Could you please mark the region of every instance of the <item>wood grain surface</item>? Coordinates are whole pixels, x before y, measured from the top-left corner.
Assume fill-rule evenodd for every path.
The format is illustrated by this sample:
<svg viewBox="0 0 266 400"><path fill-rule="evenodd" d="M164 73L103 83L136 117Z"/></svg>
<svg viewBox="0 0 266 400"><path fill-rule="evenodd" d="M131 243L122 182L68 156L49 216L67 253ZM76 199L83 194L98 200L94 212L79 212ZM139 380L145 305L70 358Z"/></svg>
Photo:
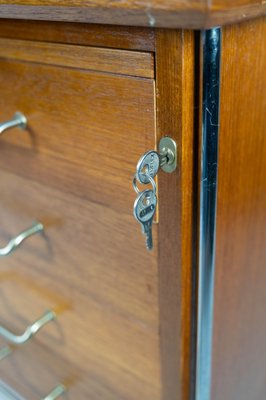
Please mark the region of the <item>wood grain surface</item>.
<svg viewBox="0 0 266 400"><path fill-rule="evenodd" d="M33 40L62 43L115 48L133 50L154 51L155 45L155 35L153 29L147 28L126 27L105 25L55 22L47 21L34 21L10 20L0 19L0 37Z"/></svg>
<svg viewBox="0 0 266 400"><path fill-rule="evenodd" d="M154 147L155 129L155 114L154 83L152 79L144 79L65 68L0 59L0 84L2 89L0 103L2 121L11 118L16 111L22 111L28 118L28 129L24 131L19 129L10 131L1 137L0 146L0 166L23 176L60 189L65 193L73 193L80 197L131 214L135 193L132 188L128 190L138 159L146 150ZM17 90L14 97L14 86Z"/></svg>
<svg viewBox="0 0 266 400"><path fill-rule="evenodd" d="M193 31L185 31L157 30L156 35L156 82L157 104L157 128L159 137L168 136L174 138L177 144L177 170L170 175L160 171L158 180L160 197L159 206L159 284L161 348L163 395L163 400L189 400L193 394L193 330L193 307L194 275L193 254L195 250L193 240L193 228L197 222L192 208L197 196L193 183L195 168L193 156L194 138L194 37Z"/></svg>
<svg viewBox="0 0 266 400"><path fill-rule="evenodd" d="M59 66L44 65L44 52L38 63L28 62L30 50L26 42L22 61L2 57L0 63L2 86L1 108L3 119L12 116L14 110L21 110L28 116L29 126L26 131L15 129L1 137L0 150L2 163L0 180L5 189L1 198L1 239L3 243L36 220L41 220L45 226L45 235L32 238L14 256L3 260L1 292L2 296L1 324L19 333L48 308L55 310L58 316L57 324L51 324L45 328L34 342L34 352L29 345L15 351L1 366L1 377L28 399L41 398L59 382L63 382L68 388L70 398L80 400L89 398L98 399L161 399L161 391L158 288L158 263L157 224L153 229L155 248L153 253L147 252L143 235L132 214L133 203L136 195L132 187L132 175L140 155L146 150L155 147L155 92L153 79L122 76L117 63L116 74L88 71ZM122 61L125 51L114 50ZM14 47L18 40L6 39ZM105 51L101 49L96 57L100 58ZM60 60L66 60L59 50Z"/></svg>
<svg viewBox="0 0 266 400"><path fill-rule="evenodd" d="M259 19L255 21L225 28L223 34L220 137L218 171L218 190L215 291L214 314L213 362L212 373L212 400L261 400L265 398L266 386L266 315L265 311L266 293L266 253L265 249L266 223L266 123L265 115L266 105L265 87L266 53L265 41L266 29L265 20Z"/></svg>
<svg viewBox="0 0 266 400"><path fill-rule="evenodd" d="M209 27L243 20L265 14L265 2L256 0L237 0L233 1L225 0L152 0L148 3L144 0L139 1L133 0L127 0L123 2L116 0L109 2L105 0L81 1L83 0L43 0L12 0L8 2L2 0L0 3L0 16L4 18L61 21L84 22L106 24L174 28L189 28L200 29Z"/></svg>
<svg viewBox="0 0 266 400"><path fill-rule="evenodd" d="M73 45L24 40L17 40L4 38L0 38L0 58L33 62L37 63L92 70L99 72L105 72L114 73L122 75L135 76L147 78L154 78L154 61L152 53L112 49Z"/></svg>
<svg viewBox="0 0 266 400"><path fill-rule="evenodd" d="M97 399L160 399L159 319L158 304L157 226L153 229L155 249L151 254L146 251L142 233L132 215L113 210L111 202L107 207L62 192L49 186L22 178L2 171L0 175L1 184L4 189L1 198L1 238L3 242L37 218L45 224L45 234L32 237L13 256L1 260L1 324L16 332L20 332L47 309L52 308L57 314L57 323L51 323L44 328L32 343L25 344L23 351L15 347L13 354L0 364L1 376L29 400L39 398L60 381L67 384L70 398L81 400L89 398ZM124 182L128 189L132 191L131 184Z"/></svg>
<svg viewBox="0 0 266 400"><path fill-rule="evenodd" d="M29 62L25 51L23 62L2 57L0 63L1 105L2 121L18 110L23 111L29 119L28 131L12 130L0 138L0 179L3 189L0 200L1 240L2 244L37 219L44 222L46 234L30 238L13 257L3 259L1 290L2 296L1 323L19 332L47 308L55 309L58 315L58 323L47 326L33 342L22 348L16 348L10 358L5 359L0 366L2 377L30 400L40 398L59 382L67 384L70 398L102 400L164 400L189 399L193 383L190 377L192 340L193 284L193 195L193 154L194 36L192 31L161 31L156 33L156 87L153 79L124 76L117 74L95 72ZM132 206L135 195L130 181L140 155L156 146L158 138L166 135L174 137L178 145L178 167L174 174L159 173L159 224L153 224L154 250L151 254L146 251L140 227L132 216Z"/></svg>

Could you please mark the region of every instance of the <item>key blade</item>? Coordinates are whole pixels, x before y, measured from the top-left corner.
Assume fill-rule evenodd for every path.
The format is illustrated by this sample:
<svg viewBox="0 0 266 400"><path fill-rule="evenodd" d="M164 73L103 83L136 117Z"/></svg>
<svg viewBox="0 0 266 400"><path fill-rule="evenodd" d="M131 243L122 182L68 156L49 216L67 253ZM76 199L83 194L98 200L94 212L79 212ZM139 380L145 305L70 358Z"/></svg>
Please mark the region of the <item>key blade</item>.
<svg viewBox="0 0 266 400"><path fill-rule="evenodd" d="M152 232L153 216L151 219L146 222L142 225L144 236L145 234L146 242L146 247L148 250L152 250L153 246Z"/></svg>
<svg viewBox="0 0 266 400"><path fill-rule="evenodd" d="M153 244L152 231L149 232L151 233L146 234L146 246L147 250L151 251L153 248Z"/></svg>
<svg viewBox="0 0 266 400"><path fill-rule="evenodd" d="M139 221L141 225L142 229L142 233L146 235L148 235L152 228L152 219L149 220L145 222L143 222Z"/></svg>

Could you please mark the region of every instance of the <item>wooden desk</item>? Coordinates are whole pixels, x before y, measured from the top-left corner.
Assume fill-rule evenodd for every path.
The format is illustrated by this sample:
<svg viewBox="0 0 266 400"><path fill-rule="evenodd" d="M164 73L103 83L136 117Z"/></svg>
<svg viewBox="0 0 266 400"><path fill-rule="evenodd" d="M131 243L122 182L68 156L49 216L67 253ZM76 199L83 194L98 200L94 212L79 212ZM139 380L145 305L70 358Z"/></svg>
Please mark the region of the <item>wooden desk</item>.
<svg viewBox="0 0 266 400"><path fill-rule="evenodd" d="M182 1L122 2L53 0L21 1L0 3L0 122L6 121L18 110L27 117L27 129L10 129L0 137L1 194L0 203L0 237L3 244L37 220L44 225L44 233L30 237L13 253L1 259L1 279L0 324L12 332L21 333L47 310L53 310L56 318L41 328L27 344L14 346L2 338L0 343L7 354L0 362L0 379L27 400L46 398L60 383L65 387L68 400L264 400L266 387L266 320L265 315L266 253L264 243L266 231L265 69L266 71L264 4L256 1ZM146 251L144 237L132 211L136 194L131 185L139 157L148 150L157 149L160 139L166 136L173 138L177 146L177 169L171 174L160 171L156 179L158 190L158 207L153 226L154 250ZM49 398L60 398L60 391ZM221 24L221 28L205 30Z"/></svg>

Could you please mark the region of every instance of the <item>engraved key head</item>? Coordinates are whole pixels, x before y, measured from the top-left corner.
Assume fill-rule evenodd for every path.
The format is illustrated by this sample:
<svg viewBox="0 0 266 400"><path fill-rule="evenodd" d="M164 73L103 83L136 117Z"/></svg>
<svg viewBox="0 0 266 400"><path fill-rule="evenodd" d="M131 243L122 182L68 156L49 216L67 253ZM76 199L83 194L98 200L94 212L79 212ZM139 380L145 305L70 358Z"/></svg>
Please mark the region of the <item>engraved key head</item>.
<svg viewBox="0 0 266 400"><path fill-rule="evenodd" d="M136 177L140 183L147 184L149 183L149 178L146 176L148 175L154 178L157 174L159 170L160 166L160 158L159 154L155 151L152 150L144 154L140 159L137 165Z"/></svg>
<svg viewBox="0 0 266 400"><path fill-rule="evenodd" d="M139 194L134 204L134 215L137 220L142 224L143 228L146 223L152 221L154 215L156 210L157 201L157 197L154 191L150 189L147 189Z"/></svg>
<svg viewBox="0 0 266 400"><path fill-rule="evenodd" d="M145 236L146 240L146 246L148 250L152 250L153 246L152 231L152 224L154 215L156 210L157 200L156 194L154 190L149 189L140 193L137 198L134 204L134 215L141 225L142 232Z"/></svg>

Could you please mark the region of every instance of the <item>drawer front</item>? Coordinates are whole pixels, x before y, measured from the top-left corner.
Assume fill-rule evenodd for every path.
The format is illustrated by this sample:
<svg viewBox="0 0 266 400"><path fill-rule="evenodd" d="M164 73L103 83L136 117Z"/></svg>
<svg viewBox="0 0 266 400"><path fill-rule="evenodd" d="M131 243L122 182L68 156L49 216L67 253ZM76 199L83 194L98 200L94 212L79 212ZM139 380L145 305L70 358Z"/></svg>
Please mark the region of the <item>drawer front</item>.
<svg viewBox="0 0 266 400"><path fill-rule="evenodd" d="M38 219L45 225L45 234L32 237L15 253L1 261L1 323L15 332L21 332L47 309L53 309L57 316L56 322L51 322L38 333L32 342L13 349L10 356L1 361L0 368L2 378L29 400L41 398L59 382L66 384L71 399L160 399L159 325L158 306L158 253L147 254L140 228L132 216L132 206L135 196L131 183L133 171L140 154L155 145L155 123L154 80L119 74L119 61L113 74L108 72L108 61L104 72L94 72L83 66L83 70L59 65L40 65L41 59L28 62L25 50L25 61L11 57L0 60L1 106L1 119L19 110L28 117L28 130L11 130L0 138L0 179L3 190L0 202L1 238L3 242ZM155 226L154 239L157 243L157 230ZM128 52L121 51L121 57L126 57Z"/></svg>
<svg viewBox="0 0 266 400"><path fill-rule="evenodd" d="M45 227L45 235L39 235L31 238L27 241L11 256L1 260L4 266L17 267L18 272L22 270L33 276L36 272L43 283L47 278L47 286L52 287L64 295L68 295L70 288L74 288L87 297L91 289L93 298L104 296L104 303L113 302L113 306L118 307L125 311L129 308L132 315L143 323L156 324L156 316L153 308L146 309L145 305L153 307L156 303L157 289L156 249L157 239L157 225L154 226L154 249L152 253L147 253L141 230L131 215L121 214L116 211L98 204L94 204L71 195L66 196L60 191L20 177L1 171L0 177L5 189L5 193L1 198L1 208L0 212L2 237L8 240L7 231L12 236L16 235L16 230L21 230L27 226L34 220L41 220ZM149 284L153 287L149 294ZM123 299L119 296L124 292Z"/></svg>
<svg viewBox="0 0 266 400"><path fill-rule="evenodd" d="M127 76L121 74L107 73L111 62L111 55L99 64L97 58L103 59L103 51L92 54L97 61L83 63L81 68L102 68L105 73L56 66L39 64L43 58L46 62L63 63L69 62L67 50L62 54L61 47L51 44L54 58L45 59L46 49L44 44L36 62L26 62L27 58L32 58L33 49L27 44L23 53L25 61L17 61L16 59L0 58L1 120L12 117L15 111L22 111L28 119L28 129L24 133L19 130L10 132L1 138L0 147L1 154L0 167L20 175L59 189L66 193L72 193L93 202L102 204L122 212L131 213L131 206L134 195L129 189L131 177L139 157L146 149L153 148L155 143L154 80L150 79ZM121 51L121 64L128 55L128 51ZM65 46L71 55L75 46ZM141 62L131 55L130 63ZM119 72L119 58L115 70ZM84 60L91 57L90 52Z"/></svg>

